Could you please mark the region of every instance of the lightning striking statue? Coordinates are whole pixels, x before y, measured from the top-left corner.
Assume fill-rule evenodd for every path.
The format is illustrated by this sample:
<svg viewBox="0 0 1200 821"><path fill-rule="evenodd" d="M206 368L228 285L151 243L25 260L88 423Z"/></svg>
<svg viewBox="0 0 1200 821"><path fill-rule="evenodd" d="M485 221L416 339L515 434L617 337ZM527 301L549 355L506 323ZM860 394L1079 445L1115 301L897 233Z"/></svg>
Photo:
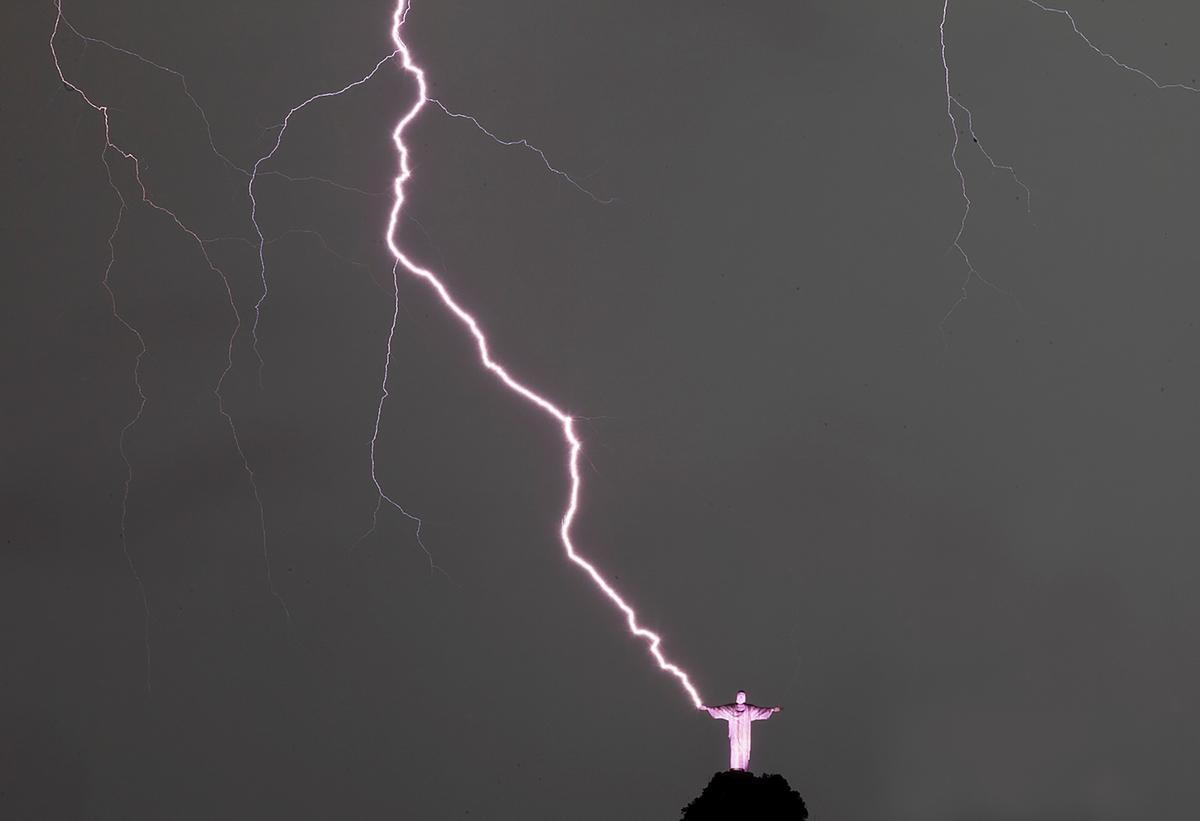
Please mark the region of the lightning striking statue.
<svg viewBox="0 0 1200 821"><path fill-rule="evenodd" d="M751 722L759 720L765 720L783 708L777 706L768 708L760 707L746 703L746 691L737 691L735 703L718 706L699 705L698 709L707 711L711 717L728 721L728 734L730 746L730 770L747 770L751 751Z"/></svg>

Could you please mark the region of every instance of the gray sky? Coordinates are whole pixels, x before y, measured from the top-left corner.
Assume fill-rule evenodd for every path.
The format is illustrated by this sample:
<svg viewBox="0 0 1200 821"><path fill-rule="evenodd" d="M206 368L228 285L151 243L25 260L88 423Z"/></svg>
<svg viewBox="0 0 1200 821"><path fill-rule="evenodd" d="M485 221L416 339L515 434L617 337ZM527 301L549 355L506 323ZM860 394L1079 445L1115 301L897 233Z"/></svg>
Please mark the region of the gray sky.
<svg viewBox="0 0 1200 821"><path fill-rule="evenodd" d="M400 240L476 313L512 371L588 421L579 545L631 599L712 704L739 689L786 711L755 730L753 769L785 774L818 818L912 821L1192 818L1197 799L1197 499L1196 152L1200 94L1157 89L1090 51L1064 19L1019 0L951 4L946 31L952 86L995 162L1015 167L1032 199L963 135L959 158L973 204L962 242L980 273L955 309L967 269L951 247L962 213L933 2L486 3L444 0L414 7L406 36L440 100L509 138L526 137L613 205L595 204L538 163L429 107L409 132L415 174ZM266 176L257 189L271 284L259 327L263 389L246 331L260 287L254 249L233 239L210 243L244 320L223 392L262 495L276 599L269 590L253 493L214 396L234 318L223 287L186 236L146 206L131 206L116 237L111 287L149 348L140 368L147 404L126 442L133 471L123 555L121 430L137 410L134 337L113 319L101 284L118 205L103 174L101 120L58 82L47 47L53 3L22 0L6 16L5 193L3 552L0 556L0 814L17 818L673 818L727 760L723 727L698 714L561 551L555 536L566 488L558 430L479 369L470 342L420 282L404 281L377 461L386 492L424 519L423 540L445 574L433 574L407 520L386 508L365 540L376 498L367 461L392 303L384 198ZM271 125L305 97L353 81L389 51L389 4L79 2L65 6L76 27L183 71L222 151L243 167L271 148ZM114 138L146 159L148 189L204 237L253 236L243 179L212 155L200 120L172 77L63 33L63 69L113 112ZM413 100L413 85L390 66L357 91L298 113L270 169L384 192L395 170L390 127ZM1200 11L1188 3L1074 2L1067 6L1094 42L1165 82L1197 83ZM110 154L120 190L137 200L129 166ZM148 693L143 601L129 563L143 582L150 611Z"/></svg>

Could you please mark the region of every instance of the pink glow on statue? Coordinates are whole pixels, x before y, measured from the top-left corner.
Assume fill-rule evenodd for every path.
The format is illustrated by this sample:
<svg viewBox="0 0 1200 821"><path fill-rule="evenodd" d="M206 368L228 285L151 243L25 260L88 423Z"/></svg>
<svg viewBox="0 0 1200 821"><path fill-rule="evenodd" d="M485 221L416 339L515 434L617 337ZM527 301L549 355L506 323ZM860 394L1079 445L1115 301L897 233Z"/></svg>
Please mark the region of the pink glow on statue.
<svg viewBox="0 0 1200 821"><path fill-rule="evenodd" d="M728 721L728 734L730 746L730 770L747 770L751 751L751 725L753 721L769 719L772 714L781 711L781 707L764 708L747 703L745 691L738 691L735 703L712 707L698 704L699 709L707 711L711 717Z"/></svg>
<svg viewBox="0 0 1200 821"><path fill-rule="evenodd" d="M662 639L659 635L641 626L633 609L595 567L577 552L571 538L570 530L578 508L581 483L579 460L582 444L575 431L572 416L510 375L506 368L491 358L488 341L478 321L457 302L435 273L419 265L407 256L397 243L395 235L405 198L405 184L412 176L408 149L403 140L403 132L424 107L429 97L424 70L413 62L409 49L401 36L401 30L410 7L410 0L399 0L393 16L392 38L404 70L414 78L418 88L415 102L396 125L392 134L399 161L399 172L394 181L395 198L390 214L385 237L388 246L398 263L411 274L425 280L434 290L444 305L466 328L475 340L481 364L496 376L504 386L554 419L561 428L567 451L567 466L570 479L569 500L560 522L560 539L568 559L585 571L595 585L624 614L630 633L646 642L649 651L660 668L676 677L695 706L700 707L702 702L687 673L677 665L667 660L660 647Z"/></svg>

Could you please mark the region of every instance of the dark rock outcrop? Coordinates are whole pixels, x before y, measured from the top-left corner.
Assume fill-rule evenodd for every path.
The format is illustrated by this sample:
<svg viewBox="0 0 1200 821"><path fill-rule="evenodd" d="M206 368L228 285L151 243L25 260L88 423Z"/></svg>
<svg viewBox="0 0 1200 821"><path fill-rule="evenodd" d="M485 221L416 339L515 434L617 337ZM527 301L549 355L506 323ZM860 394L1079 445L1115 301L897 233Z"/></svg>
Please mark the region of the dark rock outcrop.
<svg viewBox="0 0 1200 821"><path fill-rule="evenodd" d="M809 817L802 798L781 775L773 774L755 775L749 772L732 770L716 773L699 796L683 808L681 821L803 821Z"/></svg>

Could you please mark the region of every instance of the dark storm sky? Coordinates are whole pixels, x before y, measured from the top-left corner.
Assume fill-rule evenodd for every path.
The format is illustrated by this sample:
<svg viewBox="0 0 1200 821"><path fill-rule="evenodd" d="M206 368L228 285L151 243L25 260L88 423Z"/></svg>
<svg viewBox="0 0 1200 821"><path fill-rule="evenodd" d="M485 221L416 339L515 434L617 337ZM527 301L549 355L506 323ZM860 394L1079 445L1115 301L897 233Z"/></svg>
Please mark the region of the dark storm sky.
<svg viewBox="0 0 1200 821"><path fill-rule="evenodd" d="M954 88L996 161L1013 164L1032 191L1032 216L1019 189L966 142L960 156L975 204L963 241L982 273L1020 302L976 282L939 334L965 271L949 248L961 214L938 46L941 4L929 2L436 2L417 3L406 34L438 97L507 136L526 136L615 205L599 206L514 150L430 109L409 130L415 173L402 240L478 313L503 361L589 423L579 544L631 598L712 703L740 688L787 711L755 729L754 769L785 773L819 818L853 821L1193 818L1197 799L1197 420L1198 94L1163 92L1087 50L1063 20L1019 0L952 4L947 33ZM260 326L265 388L259 391L247 334L239 335L225 395L264 497L272 572L293 624L268 589L252 493L213 395L233 318L219 281L164 216L133 206L117 238L112 288L149 347L140 375L149 402L131 434L128 549L150 601L151 694L147 692L142 600L122 551L120 430L136 410L133 337L114 320L100 285L117 204L103 176L100 119L57 81L47 47L53 4L21 0L5 8L4 139L3 553L0 562L0 816L25 819L672 818L726 760L723 726L698 715L556 545L565 482L557 429L478 369L469 341L419 283L404 282L378 470L388 492L425 519L424 541L451 579L432 574L406 520L384 509L377 532L356 546L376 504L367 459L391 306L389 257L381 239L388 199L263 177L259 190L271 288ZM268 128L301 99L359 77L390 49L388 2L79 2L66 4L77 27L184 71L223 151L244 166L270 148ZM113 112L116 139L146 158L149 190L205 237L252 236L243 180L212 156L200 121L171 77L63 34L64 69ZM361 89L298 114L271 168L382 192L395 169L388 133L414 86L388 68ZM1069 5L1093 40L1165 81L1196 81L1200 14L1191 3L1077 2ZM260 292L254 251L229 239L211 244L246 322ZM129 166L114 162L118 184L133 197Z"/></svg>

